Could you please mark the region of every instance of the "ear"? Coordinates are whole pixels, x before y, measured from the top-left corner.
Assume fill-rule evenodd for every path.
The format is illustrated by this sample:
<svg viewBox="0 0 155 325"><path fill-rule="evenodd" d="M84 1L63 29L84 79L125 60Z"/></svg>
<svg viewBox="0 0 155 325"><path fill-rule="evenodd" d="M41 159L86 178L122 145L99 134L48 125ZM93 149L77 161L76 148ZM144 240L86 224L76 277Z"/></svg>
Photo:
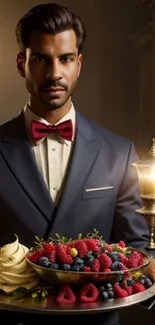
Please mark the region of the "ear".
<svg viewBox="0 0 155 325"><path fill-rule="evenodd" d="M79 54L78 57L78 78L80 75L82 64L82 54Z"/></svg>
<svg viewBox="0 0 155 325"><path fill-rule="evenodd" d="M25 55L23 51L21 51L17 53L16 60L17 68L20 75L24 78L25 78Z"/></svg>

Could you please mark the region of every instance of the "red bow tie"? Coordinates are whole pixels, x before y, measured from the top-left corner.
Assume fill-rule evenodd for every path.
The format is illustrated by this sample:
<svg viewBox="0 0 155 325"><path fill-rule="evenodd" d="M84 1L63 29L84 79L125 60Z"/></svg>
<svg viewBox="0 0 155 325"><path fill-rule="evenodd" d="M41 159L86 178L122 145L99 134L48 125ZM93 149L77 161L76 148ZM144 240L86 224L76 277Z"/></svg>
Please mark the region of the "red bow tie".
<svg viewBox="0 0 155 325"><path fill-rule="evenodd" d="M56 125L47 125L41 122L34 120L33 122L32 120L31 128L32 136L35 141L38 141L45 137L50 133L56 133L65 139L69 141L72 141L72 136L73 132L72 121L70 120L60 123Z"/></svg>

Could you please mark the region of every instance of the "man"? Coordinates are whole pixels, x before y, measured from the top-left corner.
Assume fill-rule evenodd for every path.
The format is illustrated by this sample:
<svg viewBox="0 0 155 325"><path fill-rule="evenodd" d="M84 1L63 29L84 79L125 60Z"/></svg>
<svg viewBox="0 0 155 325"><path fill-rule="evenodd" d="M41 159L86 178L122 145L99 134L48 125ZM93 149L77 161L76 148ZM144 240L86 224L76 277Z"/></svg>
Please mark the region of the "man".
<svg viewBox="0 0 155 325"><path fill-rule="evenodd" d="M144 248L148 240L148 228L144 218L136 215L135 210L141 206L141 202L138 192L137 176L135 168L130 165L138 159L133 144L129 141L117 136L102 128L91 123L75 111L71 98L76 86L80 73L82 61L82 49L86 34L80 19L68 9L62 6L50 3L37 6L31 9L19 22L16 29L16 35L20 50L17 56L17 67L20 75L24 78L29 95L29 101L19 115L1 126L0 153L1 178L0 191L1 202L0 245L10 242L14 240L14 234L18 235L20 242L30 247L34 242L34 235L45 238L53 237L55 233L74 238L79 232L86 233L96 228L100 231L105 241L109 243L124 240L126 244L140 248ZM86 315L81 318L76 315L63 317L62 319L57 316L42 316L45 324L62 321L68 324L79 322L83 324L87 321L91 324L119 324L117 313L106 313L93 316ZM37 322L37 316L12 313L11 318L11 324L33 324ZM2 320L8 320L6 313L2 313ZM153 267L149 267L148 272L153 275Z"/></svg>

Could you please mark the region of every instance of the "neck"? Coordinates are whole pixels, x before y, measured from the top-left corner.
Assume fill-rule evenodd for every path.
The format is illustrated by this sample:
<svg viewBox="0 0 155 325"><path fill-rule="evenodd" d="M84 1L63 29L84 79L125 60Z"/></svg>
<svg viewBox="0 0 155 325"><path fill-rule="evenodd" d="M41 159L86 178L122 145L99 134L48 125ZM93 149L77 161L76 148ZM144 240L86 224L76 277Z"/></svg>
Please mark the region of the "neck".
<svg viewBox="0 0 155 325"><path fill-rule="evenodd" d="M31 97L30 96L29 102L29 106L31 110L36 115L42 118L48 122L48 123L53 124L57 123L60 120L68 113L71 107L71 99L68 100L62 107L54 109L55 110L50 110L44 105L38 102L36 102L36 100Z"/></svg>

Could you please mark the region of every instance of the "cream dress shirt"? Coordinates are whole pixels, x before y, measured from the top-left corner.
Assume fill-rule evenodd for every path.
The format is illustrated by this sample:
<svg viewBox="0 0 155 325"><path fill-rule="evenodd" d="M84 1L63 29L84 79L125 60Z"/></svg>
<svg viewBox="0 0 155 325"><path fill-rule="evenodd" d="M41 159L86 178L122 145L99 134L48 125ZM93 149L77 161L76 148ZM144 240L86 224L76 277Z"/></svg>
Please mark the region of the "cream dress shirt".
<svg viewBox="0 0 155 325"><path fill-rule="evenodd" d="M75 109L72 103L70 110L57 124L66 120L71 119L73 127L73 133L72 142L64 139L58 135L53 133L50 134L46 137L36 142L32 139L31 134L31 124L32 120L36 120L44 123L48 125L50 124L47 121L40 117L34 114L30 109L28 104L28 102L24 108L24 114L26 127L31 144L32 150L35 156L36 161L39 169L41 173L52 198L56 206L62 193L63 180L64 181L67 171L73 143L75 131Z"/></svg>

